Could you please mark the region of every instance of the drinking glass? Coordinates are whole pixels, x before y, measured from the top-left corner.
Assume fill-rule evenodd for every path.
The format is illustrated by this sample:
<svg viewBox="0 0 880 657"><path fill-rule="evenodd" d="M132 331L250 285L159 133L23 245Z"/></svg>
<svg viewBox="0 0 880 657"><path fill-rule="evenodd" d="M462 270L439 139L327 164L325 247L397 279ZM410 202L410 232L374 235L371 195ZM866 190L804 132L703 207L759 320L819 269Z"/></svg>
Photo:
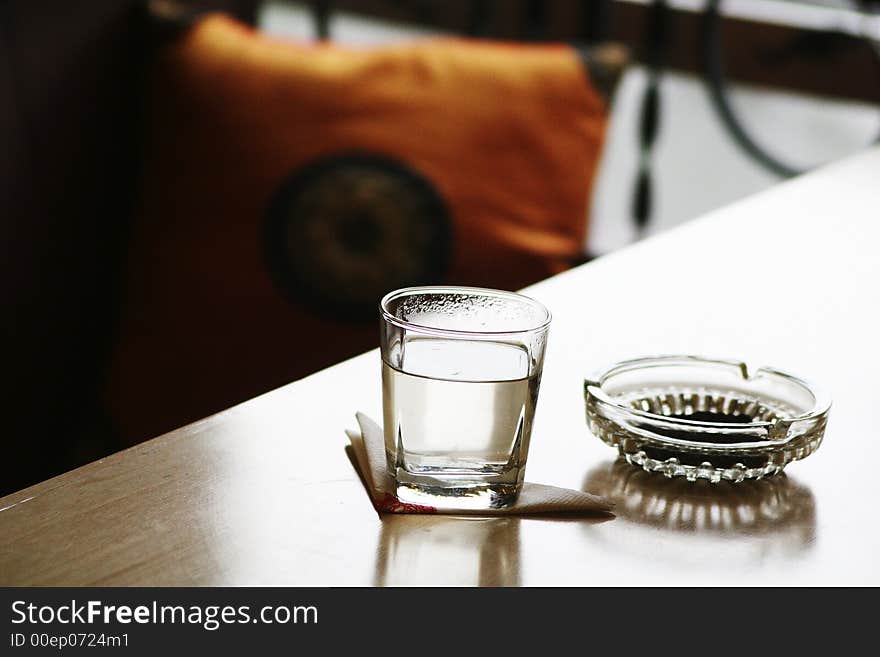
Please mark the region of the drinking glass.
<svg viewBox="0 0 880 657"><path fill-rule="evenodd" d="M462 287L417 287L392 291L381 300L381 342L385 447L389 472L395 477L398 497L406 502L451 508L496 508L515 502L523 481L550 320L550 312L538 302L521 294L489 289Z"/></svg>

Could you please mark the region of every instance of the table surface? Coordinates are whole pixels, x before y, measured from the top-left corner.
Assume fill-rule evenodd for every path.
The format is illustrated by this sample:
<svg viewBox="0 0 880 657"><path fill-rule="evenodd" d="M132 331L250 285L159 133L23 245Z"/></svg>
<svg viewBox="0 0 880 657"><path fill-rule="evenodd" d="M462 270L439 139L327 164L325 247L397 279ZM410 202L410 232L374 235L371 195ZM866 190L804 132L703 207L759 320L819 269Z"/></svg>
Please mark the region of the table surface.
<svg viewBox="0 0 880 657"><path fill-rule="evenodd" d="M434 516L377 516L343 449L357 409L381 417L380 362L376 350L151 441L0 499L0 585L643 585L880 584L880 537L875 463L877 397L872 382L880 370L880 149L872 149L529 288L554 314L526 479L604 494L617 501L616 518L603 520L474 519ZM580 383L585 375L617 359L661 353L724 355L794 371L827 387L835 398L825 441L815 456L789 465L786 475L757 482L713 486L651 475L616 461L614 451L586 432Z"/></svg>

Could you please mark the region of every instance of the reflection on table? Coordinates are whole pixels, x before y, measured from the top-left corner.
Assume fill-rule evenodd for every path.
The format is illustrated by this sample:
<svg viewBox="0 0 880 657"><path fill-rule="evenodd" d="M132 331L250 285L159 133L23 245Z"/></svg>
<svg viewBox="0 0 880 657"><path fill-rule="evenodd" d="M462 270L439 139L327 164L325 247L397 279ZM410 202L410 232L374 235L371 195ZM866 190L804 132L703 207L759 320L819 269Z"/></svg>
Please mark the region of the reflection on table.
<svg viewBox="0 0 880 657"><path fill-rule="evenodd" d="M753 564L778 557L792 558L811 548L816 540L816 506L811 490L784 474L760 480L737 483L723 482L716 484L701 481L690 482L681 477L669 478L634 467L620 459L603 463L589 471L583 483L583 489L604 496L615 502L614 512L620 522L628 525L628 531L618 537L620 543L616 548L639 551L639 545L650 546L650 558L718 565L719 560L730 559L731 566ZM647 543L639 540L650 536L652 541ZM607 534L599 534L606 540L612 537Z"/></svg>
<svg viewBox="0 0 880 657"><path fill-rule="evenodd" d="M380 543L377 550L375 586L409 585L492 586L518 586L520 582L520 518L477 518L446 516L389 514L383 516Z"/></svg>

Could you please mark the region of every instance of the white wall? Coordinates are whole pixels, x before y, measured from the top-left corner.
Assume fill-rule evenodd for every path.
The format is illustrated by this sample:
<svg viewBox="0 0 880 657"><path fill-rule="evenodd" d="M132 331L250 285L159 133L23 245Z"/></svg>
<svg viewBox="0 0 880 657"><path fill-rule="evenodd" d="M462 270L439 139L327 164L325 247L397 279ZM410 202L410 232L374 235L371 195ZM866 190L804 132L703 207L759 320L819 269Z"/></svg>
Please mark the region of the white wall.
<svg viewBox="0 0 880 657"><path fill-rule="evenodd" d="M777 176L765 170L739 149L726 132L711 106L702 81L694 76L669 73L661 84L662 109L661 124L652 165L655 182L655 212L651 231L662 230L771 186L780 180ZM731 92L731 101L750 134L768 149L795 166L810 166L842 156L860 149L880 134L880 111L865 104L842 102L769 90L737 86ZM637 126L640 99L646 76L642 69L636 67L625 76L614 102L609 136L592 204L593 223L590 235L590 247L601 253L623 245L634 237L629 220L633 179L637 164Z"/></svg>

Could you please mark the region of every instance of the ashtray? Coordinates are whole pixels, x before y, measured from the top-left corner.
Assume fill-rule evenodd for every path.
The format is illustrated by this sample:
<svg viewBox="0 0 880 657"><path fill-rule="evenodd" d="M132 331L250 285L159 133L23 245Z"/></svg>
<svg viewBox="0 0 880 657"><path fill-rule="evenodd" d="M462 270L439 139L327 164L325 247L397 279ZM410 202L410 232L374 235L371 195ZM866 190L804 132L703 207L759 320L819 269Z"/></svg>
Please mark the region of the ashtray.
<svg viewBox="0 0 880 657"><path fill-rule="evenodd" d="M827 395L802 379L769 367L750 370L744 362L685 355L647 357L619 362L584 382L587 424L594 435L614 448L631 464L670 477L682 476L691 481L702 479L715 483L723 480L737 482L777 475L792 461L806 458L818 448L823 438L831 402Z"/></svg>

